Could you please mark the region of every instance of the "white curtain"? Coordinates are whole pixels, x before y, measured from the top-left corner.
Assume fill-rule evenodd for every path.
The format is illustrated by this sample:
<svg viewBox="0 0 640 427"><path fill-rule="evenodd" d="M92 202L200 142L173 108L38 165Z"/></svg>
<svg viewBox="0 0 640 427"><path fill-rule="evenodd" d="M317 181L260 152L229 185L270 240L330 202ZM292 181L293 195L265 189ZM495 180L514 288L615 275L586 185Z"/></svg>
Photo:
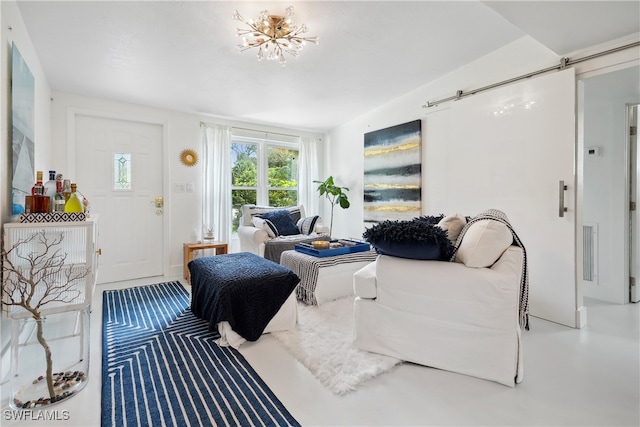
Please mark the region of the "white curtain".
<svg viewBox="0 0 640 427"><path fill-rule="evenodd" d="M216 240L224 241L230 243L232 215L231 196L231 176L230 143L231 127L214 124L204 124L204 161L203 184L203 225L213 226Z"/></svg>
<svg viewBox="0 0 640 427"><path fill-rule="evenodd" d="M313 182L315 180L324 180L319 174L319 149L321 148L318 140L306 137L300 137L299 174L299 201L305 208L306 215L321 215L320 209L319 196L317 190L318 184Z"/></svg>

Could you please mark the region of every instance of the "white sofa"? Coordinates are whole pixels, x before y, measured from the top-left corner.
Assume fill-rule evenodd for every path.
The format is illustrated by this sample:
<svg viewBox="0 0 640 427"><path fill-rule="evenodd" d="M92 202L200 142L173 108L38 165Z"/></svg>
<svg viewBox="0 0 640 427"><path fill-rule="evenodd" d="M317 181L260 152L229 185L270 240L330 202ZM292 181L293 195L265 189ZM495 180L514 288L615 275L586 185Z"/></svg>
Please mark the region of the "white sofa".
<svg viewBox="0 0 640 427"><path fill-rule="evenodd" d="M307 217L303 205L288 207L264 207L253 205L243 205L238 232L240 247L240 251L245 252L250 252L258 255L264 257L265 253L265 242L272 239L291 242L291 250L296 242L307 240L315 236L328 234L329 228L322 225L319 215L310 234L302 234L283 236L270 235L270 230L264 226L259 227L254 224L254 218L263 213L272 211L285 209L290 211L293 223L297 223L302 219L314 217Z"/></svg>
<svg viewBox="0 0 640 427"><path fill-rule="evenodd" d="M507 246L498 249L497 260L481 261L489 266L469 267L482 258L486 258L487 250L474 239L490 234L485 229L476 234L469 230L467 239L472 245L461 245L455 262L408 259L380 254L377 260L354 274L354 289L355 345L361 349L394 357L410 362L490 380L513 387L523 379L523 362L521 342L521 295L526 272L523 261L527 254L521 246L511 245L514 240L502 230L502 240L508 239Z"/></svg>

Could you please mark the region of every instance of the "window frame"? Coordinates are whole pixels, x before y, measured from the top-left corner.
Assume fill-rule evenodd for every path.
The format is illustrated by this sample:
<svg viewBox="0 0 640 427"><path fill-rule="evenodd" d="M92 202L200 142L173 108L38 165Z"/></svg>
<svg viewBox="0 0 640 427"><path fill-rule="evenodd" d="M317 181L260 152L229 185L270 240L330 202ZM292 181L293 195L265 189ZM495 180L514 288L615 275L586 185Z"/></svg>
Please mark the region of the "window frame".
<svg viewBox="0 0 640 427"><path fill-rule="evenodd" d="M235 144L249 144L256 145L257 167L256 187L246 186L235 186L231 179L231 194L236 190L256 190L256 205L261 206L269 206L269 191L275 190L296 191L296 205L299 204L300 188L300 169L298 164L296 180L296 187L270 187L268 184L268 154L270 148L293 150L298 151L298 162L300 157L301 144L297 142L282 141L268 138L260 138L231 134L230 148ZM232 162L229 167L233 169L234 163ZM237 209L232 205L232 210Z"/></svg>

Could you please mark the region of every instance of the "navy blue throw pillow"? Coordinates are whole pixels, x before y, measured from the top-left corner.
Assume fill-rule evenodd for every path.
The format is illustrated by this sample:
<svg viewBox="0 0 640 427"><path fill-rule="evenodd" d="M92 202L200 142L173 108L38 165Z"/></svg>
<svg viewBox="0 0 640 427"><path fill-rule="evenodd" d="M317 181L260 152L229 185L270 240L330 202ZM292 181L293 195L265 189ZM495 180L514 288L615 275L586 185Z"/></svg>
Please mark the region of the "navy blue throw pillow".
<svg viewBox="0 0 640 427"><path fill-rule="evenodd" d="M378 253L397 257L422 260L447 260L452 256L453 246L447 236L447 232L436 225L443 216L423 216L407 221L383 221L366 230L363 234L364 239L373 245Z"/></svg>
<svg viewBox="0 0 640 427"><path fill-rule="evenodd" d="M389 240L382 240L377 242L376 242L374 246L379 254L411 259L426 260L441 260L441 253L439 244L434 242L420 241L417 240L400 242Z"/></svg>
<svg viewBox="0 0 640 427"><path fill-rule="evenodd" d="M269 226L275 227L274 233L278 236L279 235L294 235L301 234L297 226L293 220L289 211L287 210L275 210L270 212L269 212L258 215L262 218L268 221Z"/></svg>

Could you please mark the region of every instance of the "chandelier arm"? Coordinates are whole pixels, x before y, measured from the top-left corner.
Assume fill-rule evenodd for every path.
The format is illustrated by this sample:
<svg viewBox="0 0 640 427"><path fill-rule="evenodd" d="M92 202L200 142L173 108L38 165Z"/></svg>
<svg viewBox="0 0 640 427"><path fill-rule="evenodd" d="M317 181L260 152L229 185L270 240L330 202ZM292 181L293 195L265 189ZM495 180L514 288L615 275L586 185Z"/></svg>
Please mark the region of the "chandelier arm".
<svg viewBox="0 0 640 427"><path fill-rule="evenodd" d="M239 45L235 46L240 50L238 51L243 52L247 50L261 46L262 44L258 45L249 45L245 46L243 45Z"/></svg>
<svg viewBox="0 0 640 427"><path fill-rule="evenodd" d="M243 29L237 28L237 32L236 35L240 37L240 36L244 36L246 35L255 33L255 31L253 30L247 29Z"/></svg>
<svg viewBox="0 0 640 427"><path fill-rule="evenodd" d="M285 49L283 50L295 58L298 58L299 56L299 51L295 50Z"/></svg>

